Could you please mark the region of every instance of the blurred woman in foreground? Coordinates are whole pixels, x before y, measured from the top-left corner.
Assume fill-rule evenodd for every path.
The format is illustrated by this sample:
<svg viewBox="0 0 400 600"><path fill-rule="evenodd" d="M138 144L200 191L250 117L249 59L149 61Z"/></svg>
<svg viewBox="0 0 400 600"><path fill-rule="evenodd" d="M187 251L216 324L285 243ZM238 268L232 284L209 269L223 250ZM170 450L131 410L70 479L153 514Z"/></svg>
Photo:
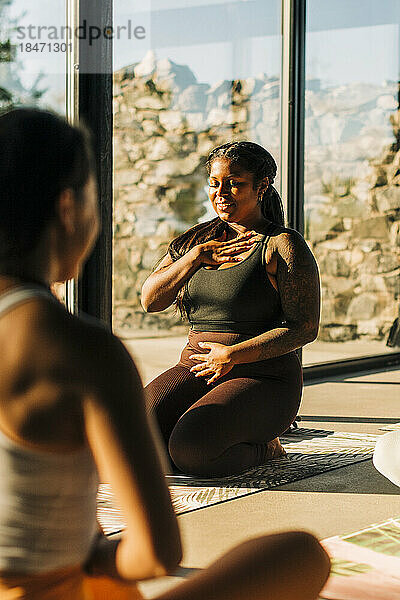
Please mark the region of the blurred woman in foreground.
<svg viewBox="0 0 400 600"><path fill-rule="evenodd" d="M99 228L97 190L91 146L86 129L70 126L65 120L49 112L21 107L0 116L0 417L0 595L1 599L47 600L132 599L141 597L133 582L172 573L181 560L180 535L156 447L145 414L142 385L134 364L121 342L94 319L71 316L49 291L52 283L77 277L95 242ZM315 538L305 533L290 533L252 539L229 553L200 574L160 596L158 600L267 598L315 599L329 572L329 561ZM96 518L96 496L98 477L110 483L124 513L127 525L121 540L110 540L100 533Z"/></svg>

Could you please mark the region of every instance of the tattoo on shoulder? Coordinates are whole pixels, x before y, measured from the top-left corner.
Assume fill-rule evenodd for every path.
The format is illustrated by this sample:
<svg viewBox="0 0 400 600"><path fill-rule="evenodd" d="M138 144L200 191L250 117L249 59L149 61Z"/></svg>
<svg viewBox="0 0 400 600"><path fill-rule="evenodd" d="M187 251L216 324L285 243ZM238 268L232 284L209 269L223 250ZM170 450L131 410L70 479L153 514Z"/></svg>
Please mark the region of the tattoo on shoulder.
<svg viewBox="0 0 400 600"><path fill-rule="evenodd" d="M307 339L318 329L320 305L320 289L318 268L314 256L302 236L296 232L286 232L281 234L277 249L277 272L276 276L281 302L284 317L292 331L293 343L299 347L305 344ZM297 340L293 339L297 336Z"/></svg>

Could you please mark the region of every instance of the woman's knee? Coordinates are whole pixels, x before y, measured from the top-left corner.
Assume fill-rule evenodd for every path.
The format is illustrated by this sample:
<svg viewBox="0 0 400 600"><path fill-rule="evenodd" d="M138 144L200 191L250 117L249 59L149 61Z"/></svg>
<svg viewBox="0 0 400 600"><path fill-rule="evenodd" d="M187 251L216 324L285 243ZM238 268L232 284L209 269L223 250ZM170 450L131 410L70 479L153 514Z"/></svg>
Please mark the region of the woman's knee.
<svg viewBox="0 0 400 600"><path fill-rule="evenodd" d="M252 549L261 555L265 553L268 557L271 553L276 556L285 555L288 559L301 556L306 560L311 559L312 560L321 558L322 562L327 562L327 554L317 539L313 534L303 531L288 531L259 537L248 540L242 543L240 547Z"/></svg>
<svg viewBox="0 0 400 600"><path fill-rule="evenodd" d="M313 568L319 565L321 575L327 579L330 569L330 560L328 555L325 550L315 536L310 533L303 531L295 531L281 534L282 544L286 547L286 551L290 554L300 557L303 562Z"/></svg>
<svg viewBox="0 0 400 600"><path fill-rule="evenodd" d="M258 567L266 573L279 574L288 592L293 591L293 597L315 598L328 578L330 570L330 558L315 536L303 531L291 531L262 537L247 541L236 548L239 554L248 554L253 565L258 563ZM301 589L308 590L309 596L300 594Z"/></svg>
<svg viewBox="0 0 400 600"><path fill-rule="evenodd" d="M168 445L170 456L177 467L186 473L199 475L206 474L210 475L209 468L210 464L220 451L215 448L215 439L207 425L205 412L209 412L207 407L199 407L186 413L179 419L170 436Z"/></svg>
<svg viewBox="0 0 400 600"><path fill-rule="evenodd" d="M315 598L324 585L329 576L331 564L330 559L327 553L315 536L307 532L300 531L291 532L280 534L280 544L281 548L279 554L289 563L289 574L288 578L293 575L290 585L294 591L302 597L301 590L297 590L299 584L306 593L303 598ZM293 568L295 564L298 568Z"/></svg>
<svg viewBox="0 0 400 600"><path fill-rule="evenodd" d="M196 442L196 440L191 439L182 428L176 426L170 435L168 446L169 453L172 460L178 469L188 474L199 475L203 470L205 459L202 453L202 449Z"/></svg>

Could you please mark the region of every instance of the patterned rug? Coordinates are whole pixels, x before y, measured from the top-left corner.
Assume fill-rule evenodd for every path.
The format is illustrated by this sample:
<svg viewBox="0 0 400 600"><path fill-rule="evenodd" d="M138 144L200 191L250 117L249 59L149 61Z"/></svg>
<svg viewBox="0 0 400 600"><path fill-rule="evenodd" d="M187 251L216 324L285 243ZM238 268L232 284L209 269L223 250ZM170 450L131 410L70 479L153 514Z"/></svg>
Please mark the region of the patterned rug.
<svg viewBox="0 0 400 600"><path fill-rule="evenodd" d="M377 437L376 435L352 433L344 433L313 429L299 428L281 438L288 456L272 460L262 466L251 469L239 475L215 479L195 478L183 475L170 475L166 477L175 511L181 514L279 486L345 466L370 459L373 453ZM99 486L98 501L98 518L106 534L116 533L124 528L124 520L118 508L109 485L104 484Z"/></svg>

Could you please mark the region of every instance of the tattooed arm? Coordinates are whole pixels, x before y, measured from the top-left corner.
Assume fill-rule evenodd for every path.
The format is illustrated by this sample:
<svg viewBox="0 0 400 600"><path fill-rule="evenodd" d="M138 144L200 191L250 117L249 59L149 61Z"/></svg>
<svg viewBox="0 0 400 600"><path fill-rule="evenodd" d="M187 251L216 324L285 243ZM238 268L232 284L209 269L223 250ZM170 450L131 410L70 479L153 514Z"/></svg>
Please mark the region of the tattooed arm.
<svg viewBox="0 0 400 600"><path fill-rule="evenodd" d="M208 383L212 383L228 372L236 364L254 362L286 354L314 340L318 333L320 309L320 289L318 268L315 260L303 237L295 230L285 229L282 233L271 239L267 255L268 273L276 282L280 297L285 321L283 325L257 336L234 345L227 346L213 342L203 342L199 344L206 353L202 354L195 354L190 357L200 362L190 369L199 377L206 377Z"/></svg>
<svg viewBox="0 0 400 600"><path fill-rule="evenodd" d="M317 337L319 324L320 308L320 288L318 268L315 260L303 237L294 230L286 230L275 238L275 243L271 250L275 255L276 265L276 279L280 296L285 322L284 326L271 330L253 338L232 346L233 359L236 364L261 360L285 354L309 343Z"/></svg>

